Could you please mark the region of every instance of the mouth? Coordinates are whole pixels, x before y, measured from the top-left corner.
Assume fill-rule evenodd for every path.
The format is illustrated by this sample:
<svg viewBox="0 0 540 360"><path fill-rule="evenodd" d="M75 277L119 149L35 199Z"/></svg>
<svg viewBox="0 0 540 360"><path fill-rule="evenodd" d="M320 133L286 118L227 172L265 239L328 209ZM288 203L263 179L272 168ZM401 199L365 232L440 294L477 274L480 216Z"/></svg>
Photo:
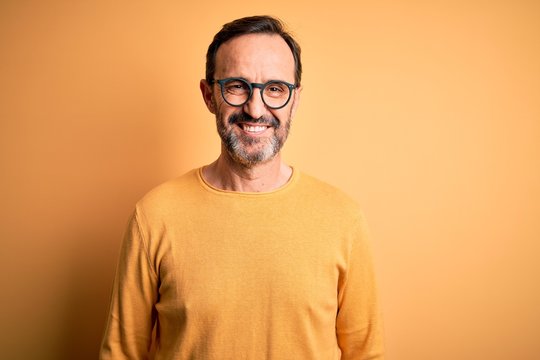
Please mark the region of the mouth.
<svg viewBox="0 0 540 360"><path fill-rule="evenodd" d="M244 132L251 135L260 135L264 133L267 129L271 127L270 125L259 124L241 123L237 123L237 124L243 131Z"/></svg>

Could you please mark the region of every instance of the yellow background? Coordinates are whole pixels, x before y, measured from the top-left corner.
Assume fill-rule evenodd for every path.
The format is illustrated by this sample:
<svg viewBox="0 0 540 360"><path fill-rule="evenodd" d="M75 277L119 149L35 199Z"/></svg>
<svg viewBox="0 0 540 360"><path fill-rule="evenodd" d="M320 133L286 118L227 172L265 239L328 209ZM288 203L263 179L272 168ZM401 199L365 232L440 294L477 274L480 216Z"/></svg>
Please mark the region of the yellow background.
<svg viewBox="0 0 540 360"><path fill-rule="evenodd" d="M1 289L0 350L4 359L95 359L105 320L110 289L124 226L136 200L153 186L216 158L220 148L212 116L207 112L198 90L198 80L204 76L205 49L223 23L245 15L270 14L285 19L303 47L304 75L302 101L284 152L288 162L345 190L361 203L371 226L384 315L388 358L400 360L540 359L540 155L540 3L536 1L253 1L249 2L113 1L2 1L0 5L0 189Z"/></svg>

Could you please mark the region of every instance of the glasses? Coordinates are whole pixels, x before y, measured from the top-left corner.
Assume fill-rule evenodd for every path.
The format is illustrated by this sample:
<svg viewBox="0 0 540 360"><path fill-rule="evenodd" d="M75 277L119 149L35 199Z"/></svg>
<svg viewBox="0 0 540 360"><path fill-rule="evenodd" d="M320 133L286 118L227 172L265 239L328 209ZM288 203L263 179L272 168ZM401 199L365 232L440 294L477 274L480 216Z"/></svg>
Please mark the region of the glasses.
<svg viewBox="0 0 540 360"><path fill-rule="evenodd" d="M254 88L259 88L263 103L270 109L279 109L285 107L290 100L293 90L297 88L297 85L291 84L284 81L276 80L271 80L265 83L250 83L242 78L228 78L219 80L211 80L210 84L217 82L220 86L222 96L226 103L232 106L241 107L249 101L253 94Z"/></svg>

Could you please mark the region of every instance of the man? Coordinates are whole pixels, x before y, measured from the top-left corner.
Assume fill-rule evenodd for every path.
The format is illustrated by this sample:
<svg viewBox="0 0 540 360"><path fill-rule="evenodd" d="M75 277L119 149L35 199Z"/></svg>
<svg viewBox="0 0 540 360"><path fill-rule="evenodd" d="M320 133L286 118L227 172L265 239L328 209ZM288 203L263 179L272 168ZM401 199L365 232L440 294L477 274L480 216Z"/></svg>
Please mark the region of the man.
<svg viewBox="0 0 540 360"><path fill-rule="evenodd" d="M137 205L122 247L114 288L109 319L101 350L101 359L146 359L152 346L158 359L382 359L382 345L370 257L366 240L366 228L357 206L341 192L285 164L279 155L300 100L301 84L300 47L277 19L261 16L240 19L225 25L215 37L207 52L206 79L201 81L200 88L207 107L215 115L218 132L222 141L221 154L215 162L151 190Z"/></svg>

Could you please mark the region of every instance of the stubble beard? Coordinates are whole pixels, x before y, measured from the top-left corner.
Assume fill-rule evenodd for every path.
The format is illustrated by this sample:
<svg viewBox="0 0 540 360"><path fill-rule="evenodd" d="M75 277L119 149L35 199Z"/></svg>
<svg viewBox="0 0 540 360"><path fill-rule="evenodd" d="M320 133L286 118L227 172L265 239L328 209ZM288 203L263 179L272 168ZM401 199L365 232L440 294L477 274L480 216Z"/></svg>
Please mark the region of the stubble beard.
<svg viewBox="0 0 540 360"><path fill-rule="evenodd" d="M270 161L280 152L288 136L291 123L291 117L284 124L274 117L262 117L258 119L254 119L242 111L241 113L232 114L227 120L228 126L225 126L224 121L220 119L220 115L216 115L216 123L218 132L222 142L231 158L237 163L243 167L250 168L256 165ZM268 125L274 129L270 137L253 137L241 133L239 134L234 131L235 124L239 122L248 122L256 124L263 124Z"/></svg>

